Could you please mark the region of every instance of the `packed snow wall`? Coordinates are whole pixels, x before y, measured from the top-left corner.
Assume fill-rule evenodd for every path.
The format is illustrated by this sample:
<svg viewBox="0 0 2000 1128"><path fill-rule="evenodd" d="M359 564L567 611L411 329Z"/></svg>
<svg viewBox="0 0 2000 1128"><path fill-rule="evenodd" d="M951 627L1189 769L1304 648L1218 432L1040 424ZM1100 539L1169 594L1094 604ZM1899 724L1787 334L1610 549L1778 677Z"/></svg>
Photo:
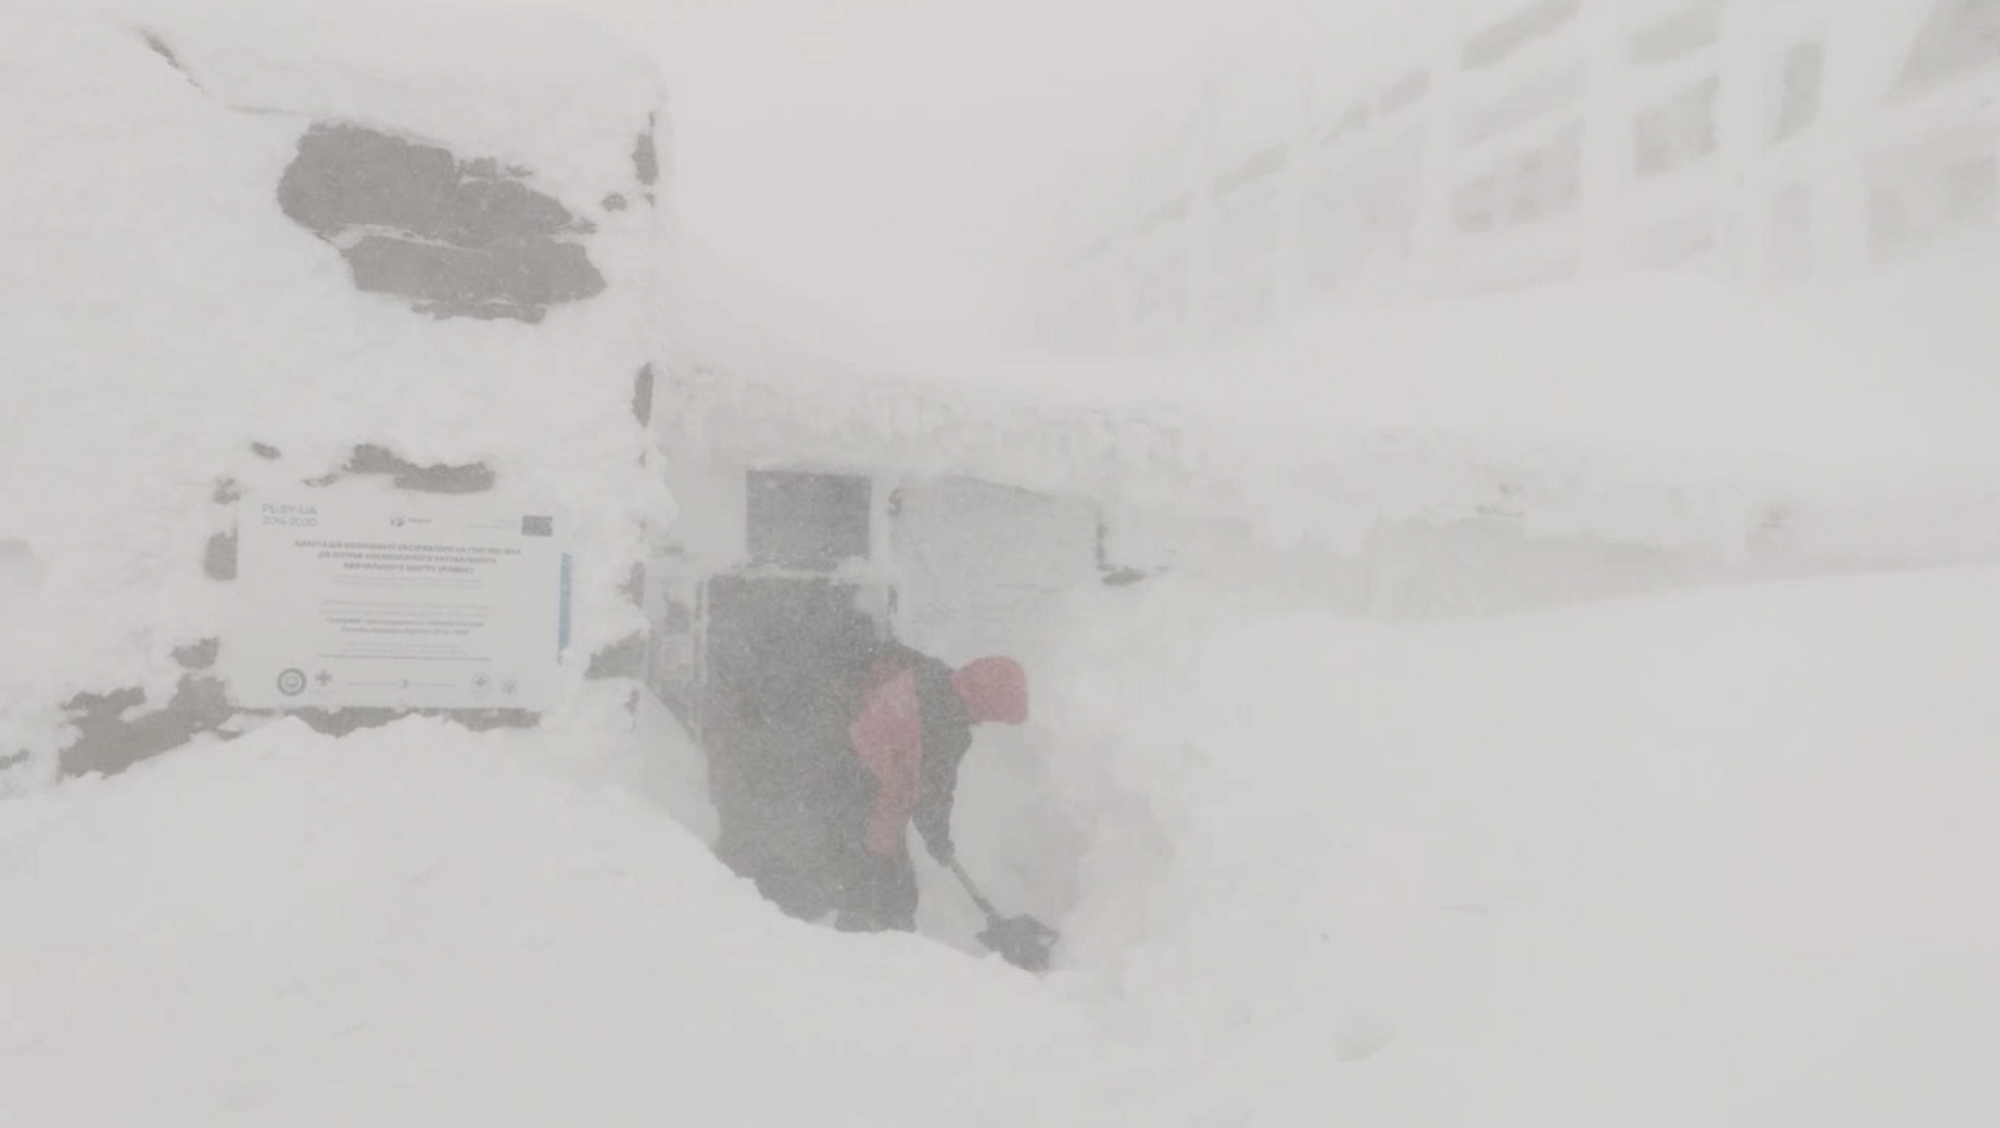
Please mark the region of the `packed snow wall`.
<svg viewBox="0 0 2000 1128"><path fill-rule="evenodd" d="M5 411L0 414L0 765L13 783L108 770L245 721L226 679L241 499L267 490L349 492L431 505L519 495L546 499L569 513L571 647L546 708L452 713L473 724L534 724L630 698L645 644L635 576L650 529L672 516L648 429L665 241L662 86L649 60L567 23L437 9L129 2L92 10L33 4L0 50L0 239ZM335 730L388 719L397 709L307 711L312 723Z"/></svg>

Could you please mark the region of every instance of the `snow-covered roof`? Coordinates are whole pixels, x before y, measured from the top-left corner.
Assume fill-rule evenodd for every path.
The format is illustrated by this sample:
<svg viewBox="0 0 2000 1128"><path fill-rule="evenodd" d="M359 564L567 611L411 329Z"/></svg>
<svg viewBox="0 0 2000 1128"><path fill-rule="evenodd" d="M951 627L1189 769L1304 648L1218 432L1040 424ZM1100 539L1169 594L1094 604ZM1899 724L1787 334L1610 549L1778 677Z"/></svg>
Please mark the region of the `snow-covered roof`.
<svg viewBox="0 0 2000 1128"><path fill-rule="evenodd" d="M1741 545L1767 510L1803 490L1970 491L1989 500L2000 488L2000 453L1990 441L2000 410L2000 328L1983 299L2000 285L2000 256L1980 245L1854 286L1776 293L1675 276L1645 277L1454 302L1361 310L1326 308L1234 348L1197 355L1093 360L939 358L928 365L878 350L860 357L809 345L811 334L743 323L702 343L703 364L680 367L662 388L662 424L670 446L739 458L883 465L921 473L977 473L1003 482L1245 519L1279 543L1308 538L1351 549L1380 520L1456 520L1505 511L1544 531L1727 550Z"/></svg>
<svg viewBox="0 0 2000 1128"><path fill-rule="evenodd" d="M663 79L646 53L585 22L540 13L384 0L258 0L104 0L103 18L152 37L210 97L240 109L381 126L466 148L507 163L525 164L561 190L602 194L606 186L631 179L636 136L665 98Z"/></svg>

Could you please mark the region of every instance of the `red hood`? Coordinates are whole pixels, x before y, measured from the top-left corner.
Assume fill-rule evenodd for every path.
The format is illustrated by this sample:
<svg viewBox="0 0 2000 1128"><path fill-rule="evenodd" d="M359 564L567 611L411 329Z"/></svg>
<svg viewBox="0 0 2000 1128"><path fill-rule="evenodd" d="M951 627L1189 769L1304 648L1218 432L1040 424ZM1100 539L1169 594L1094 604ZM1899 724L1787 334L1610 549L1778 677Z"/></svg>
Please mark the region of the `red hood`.
<svg viewBox="0 0 2000 1128"><path fill-rule="evenodd" d="M976 659L953 673L952 684L975 721L1022 724L1028 717L1028 693L1025 674L1020 664L1011 658L996 656Z"/></svg>

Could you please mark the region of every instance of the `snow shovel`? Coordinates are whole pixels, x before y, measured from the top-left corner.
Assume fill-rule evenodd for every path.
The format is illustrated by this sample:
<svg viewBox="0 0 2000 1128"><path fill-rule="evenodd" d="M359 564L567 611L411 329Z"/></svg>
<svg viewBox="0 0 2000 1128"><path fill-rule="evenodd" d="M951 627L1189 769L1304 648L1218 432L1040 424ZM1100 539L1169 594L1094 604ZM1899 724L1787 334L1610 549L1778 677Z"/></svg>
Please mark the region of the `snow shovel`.
<svg viewBox="0 0 2000 1128"><path fill-rule="evenodd" d="M1048 970L1051 951L1060 938L1057 932L1031 916L1023 915L1003 918L985 898L955 858L948 867L987 918L988 928L977 936L984 946L1018 968L1039 974Z"/></svg>

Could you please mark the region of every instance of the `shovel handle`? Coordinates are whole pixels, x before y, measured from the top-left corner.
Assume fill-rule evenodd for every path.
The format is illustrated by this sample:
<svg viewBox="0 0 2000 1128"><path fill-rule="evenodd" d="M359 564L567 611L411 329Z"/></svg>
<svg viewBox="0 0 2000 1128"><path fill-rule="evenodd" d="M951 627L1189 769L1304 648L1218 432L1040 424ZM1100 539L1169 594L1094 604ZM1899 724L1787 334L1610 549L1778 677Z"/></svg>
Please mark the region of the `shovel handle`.
<svg viewBox="0 0 2000 1128"><path fill-rule="evenodd" d="M991 922L998 920L998 914L972 881L955 857L947 866L977 906Z"/></svg>

